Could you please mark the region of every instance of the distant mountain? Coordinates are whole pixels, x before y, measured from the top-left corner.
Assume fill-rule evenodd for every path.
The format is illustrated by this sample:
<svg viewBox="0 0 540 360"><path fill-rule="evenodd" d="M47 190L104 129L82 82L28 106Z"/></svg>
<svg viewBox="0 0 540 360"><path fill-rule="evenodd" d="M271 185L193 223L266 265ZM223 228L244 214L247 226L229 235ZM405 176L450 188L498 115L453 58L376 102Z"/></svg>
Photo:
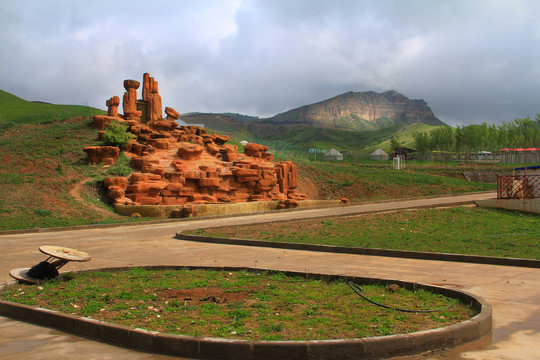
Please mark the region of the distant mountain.
<svg viewBox="0 0 540 360"><path fill-rule="evenodd" d="M412 100L394 90L381 93L371 91L365 92L348 92L320 102L290 110L272 117L260 120L258 124L287 125L305 125L356 130L375 130L388 127L398 123L408 124L421 123L436 126L446 125L435 116L424 100Z"/></svg>
<svg viewBox="0 0 540 360"><path fill-rule="evenodd" d="M428 130L434 127L447 125L437 118L424 100L412 100L394 90L383 92L348 92L326 100L287 111L269 118L260 119L256 117L232 113L191 113L180 116L187 123L205 124L207 128L223 132L235 133L241 138L263 143L270 142L274 144L280 141L299 148L332 148L350 150L374 147L395 135L400 136L407 145L412 146L412 132L418 129Z"/></svg>
<svg viewBox="0 0 540 360"><path fill-rule="evenodd" d="M216 113L195 113L182 114L179 119L186 123L191 124L204 124L208 128L218 131L225 132L235 132L239 130L242 126L241 122L230 116Z"/></svg>
<svg viewBox="0 0 540 360"><path fill-rule="evenodd" d="M244 123L248 123L252 122L257 121L260 119L258 116L253 116L236 113L233 113L227 112L225 113L219 113L219 115L227 116L232 118L239 122Z"/></svg>

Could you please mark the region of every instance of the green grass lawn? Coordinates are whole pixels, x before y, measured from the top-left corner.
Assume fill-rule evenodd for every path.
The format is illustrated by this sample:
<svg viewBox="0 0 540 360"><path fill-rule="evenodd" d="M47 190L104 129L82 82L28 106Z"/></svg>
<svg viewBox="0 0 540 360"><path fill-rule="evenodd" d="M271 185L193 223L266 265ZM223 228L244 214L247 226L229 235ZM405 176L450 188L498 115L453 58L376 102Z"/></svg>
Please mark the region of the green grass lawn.
<svg viewBox="0 0 540 360"><path fill-rule="evenodd" d="M163 332L195 336L204 336L251 340L304 340L353 338L404 333L440 327L468 319L476 314L474 310L452 298L453 305L450 309L428 313L406 313L375 306L361 299L343 279L329 282L290 276L280 273L209 270L156 270L133 269L125 272L102 272L77 274L69 281L52 281L36 285L20 285L0 294L1 299L89 317L94 319ZM381 284L362 285L362 294L374 301L390 306L413 310L430 309L444 309L450 304L447 298L421 289L414 292L401 288L396 291L391 291Z"/></svg>
<svg viewBox="0 0 540 360"><path fill-rule="evenodd" d="M271 241L318 244L350 247L392 249L429 252L435 252L533 259L540 260L540 216L526 213L482 208L459 207L448 209L436 209L412 211L404 211L392 213L298 221L207 229L191 232L202 235L257 239Z"/></svg>

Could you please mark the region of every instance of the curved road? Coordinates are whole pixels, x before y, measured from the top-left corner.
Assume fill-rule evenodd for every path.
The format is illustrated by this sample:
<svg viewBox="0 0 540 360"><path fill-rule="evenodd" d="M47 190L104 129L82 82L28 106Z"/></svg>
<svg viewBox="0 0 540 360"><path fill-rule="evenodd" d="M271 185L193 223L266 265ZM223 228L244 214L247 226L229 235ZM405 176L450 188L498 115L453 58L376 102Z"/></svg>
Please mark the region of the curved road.
<svg viewBox="0 0 540 360"><path fill-rule="evenodd" d="M66 270L105 267L157 265L191 265L242 266L269 269L304 271L398 279L460 288L483 297L493 306L494 329L491 337L453 350L402 358L410 359L472 359L519 360L540 359L540 269L408 259L263 248L190 242L174 239L175 233L181 230L230 225L399 210L422 207L453 206L477 199L494 197L493 193L367 204L215 219L203 219L147 225L138 225L52 232L0 235L0 282L10 281L8 273L11 268L31 266L42 260L43 256L37 249L42 245L57 245L79 249L92 255L92 261L83 264L69 263ZM0 359L173 359L171 357L138 352L74 336L54 330L0 317Z"/></svg>

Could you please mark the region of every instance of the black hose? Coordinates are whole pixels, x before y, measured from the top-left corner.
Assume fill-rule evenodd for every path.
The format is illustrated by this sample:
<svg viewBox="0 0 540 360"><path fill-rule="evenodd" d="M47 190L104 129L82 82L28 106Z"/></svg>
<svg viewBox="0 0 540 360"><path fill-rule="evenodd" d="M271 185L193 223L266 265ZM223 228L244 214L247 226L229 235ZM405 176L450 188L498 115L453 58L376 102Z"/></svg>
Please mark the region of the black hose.
<svg viewBox="0 0 540 360"><path fill-rule="evenodd" d="M363 289L358 285L352 282L347 282L353 291L363 299L377 306L389 309L403 312L414 313L422 313L437 312L449 309L453 306L453 302L449 299L447 299L450 304L444 308L432 309L423 309L417 310L403 309L389 306L375 302L364 296L361 292Z"/></svg>

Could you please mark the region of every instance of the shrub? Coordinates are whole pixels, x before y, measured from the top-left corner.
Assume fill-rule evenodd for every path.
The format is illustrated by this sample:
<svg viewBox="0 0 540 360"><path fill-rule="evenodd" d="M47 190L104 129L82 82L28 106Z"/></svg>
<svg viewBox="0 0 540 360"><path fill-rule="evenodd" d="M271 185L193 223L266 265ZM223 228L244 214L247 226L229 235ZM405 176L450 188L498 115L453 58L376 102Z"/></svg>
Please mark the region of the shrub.
<svg viewBox="0 0 540 360"><path fill-rule="evenodd" d="M134 136L132 133L127 132L128 126L123 124L116 120L112 120L107 126L103 135L103 144L107 146L115 146L119 148L123 151Z"/></svg>

